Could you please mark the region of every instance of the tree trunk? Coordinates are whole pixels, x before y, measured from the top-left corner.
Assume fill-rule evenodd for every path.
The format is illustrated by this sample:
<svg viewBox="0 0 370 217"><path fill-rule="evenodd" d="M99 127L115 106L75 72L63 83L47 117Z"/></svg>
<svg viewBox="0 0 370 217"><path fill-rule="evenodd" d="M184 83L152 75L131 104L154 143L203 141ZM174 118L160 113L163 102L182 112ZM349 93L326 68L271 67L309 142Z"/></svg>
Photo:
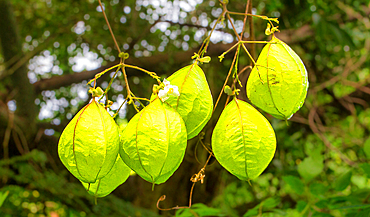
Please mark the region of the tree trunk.
<svg viewBox="0 0 370 217"><path fill-rule="evenodd" d="M23 56L22 45L16 23L11 3L7 0L0 0L0 24L1 28L0 35L1 50L5 62L6 68L5 73L8 73L3 82L11 90L9 94L16 102L17 107L15 113L17 117L21 120L20 127L28 139L32 137L36 130L36 124L37 108L34 102L35 100L35 93L33 85L29 81L27 73L28 71L26 65L24 64L13 71L12 67L18 62L13 60L17 58L19 59ZM6 125L8 123L1 123Z"/></svg>

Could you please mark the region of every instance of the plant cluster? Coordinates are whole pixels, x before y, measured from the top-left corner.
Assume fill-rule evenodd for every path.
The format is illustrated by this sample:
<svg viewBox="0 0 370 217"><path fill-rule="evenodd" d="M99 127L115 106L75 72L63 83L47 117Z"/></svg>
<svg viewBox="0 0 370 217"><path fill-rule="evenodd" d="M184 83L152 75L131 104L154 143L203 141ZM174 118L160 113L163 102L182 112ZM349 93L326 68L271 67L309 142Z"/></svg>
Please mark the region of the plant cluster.
<svg viewBox="0 0 370 217"><path fill-rule="evenodd" d="M166 182L180 165L184 157L188 139L204 136L203 129L213 114L223 92L232 98L223 111L213 131L211 144L212 148L205 147L210 154L203 168L191 177L193 184L204 179L206 166L213 155L226 170L240 179L248 181L257 178L271 162L276 150L276 139L274 131L268 120L255 108L247 102L238 99L239 91L236 87L237 82L240 87L239 75L247 70L238 71L239 52L243 49L250 58L253 66L246 88L247 95L253 105L279 119L288 120L303 104L306 97L308 86L307 73L302 61L292 49L273 34L279 29L273 23L278 23L278 19L246 13L228 12L226 1L220 1L223 10L200 49L193 57L194 63L177 71L162 81L157 74L135 66L125 64L128 54L121 52L107 20L108 25L119 52L120 63L98 74L87 85L93 84L89 91L93 98L90 103L80 110L65 128L59 140L58 151L61 161L74 176L80 180L88 192L97 197L104 197L125 181L133 171L141 177L154 185ZM238 39L237 43L219 56L221 62L227 53L236 48L235 55L223 87L215 104L205 74L200 66L211 61L210 57L205 55L213 32L218 25L224 25L224 22L230 22ZM126 103L133 105L137 112L124 129L119 128L112 116L107 111L112 104L107 94L113 81L121 70L126 84L126 100L116 112ZM241 37L236 31L230 15L258 17L267 21L266 35L272 35L271 41L242 41L243 31ZM157 81L153 86L153 92L150 99L138 97L129 89L125 68L132 68L143 71ZM105 91L96 85L96 80L105 73L115 68L116 71ZM266 43L256 62L252 57L244 44L248 43ZM233 83L231 87L226 85L233 74ZM158 201L157 206L160 210L158 203L166 198L162 196ZM105 103L100 102L105 96ZM141 103L142 110L136 102ZM177 209L182 207L169 208Z"/></svg>

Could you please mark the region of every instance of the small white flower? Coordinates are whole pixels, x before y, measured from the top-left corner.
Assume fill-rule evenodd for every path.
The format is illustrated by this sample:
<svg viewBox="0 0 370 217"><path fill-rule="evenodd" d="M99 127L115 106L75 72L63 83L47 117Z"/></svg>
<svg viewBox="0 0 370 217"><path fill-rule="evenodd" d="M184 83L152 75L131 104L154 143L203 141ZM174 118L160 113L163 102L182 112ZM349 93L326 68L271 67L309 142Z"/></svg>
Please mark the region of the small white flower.
<svg viewBox="0 0 370 217"><path fill-rule="evenodd" d="M158 95L162 102L166 101L169 97L169 96L173 96L178 97L180 94L178 90L178 87L174 85L171 85L170 82L165 79L164 79L163 83L165 86L163 90L159 90Z"/></svg>

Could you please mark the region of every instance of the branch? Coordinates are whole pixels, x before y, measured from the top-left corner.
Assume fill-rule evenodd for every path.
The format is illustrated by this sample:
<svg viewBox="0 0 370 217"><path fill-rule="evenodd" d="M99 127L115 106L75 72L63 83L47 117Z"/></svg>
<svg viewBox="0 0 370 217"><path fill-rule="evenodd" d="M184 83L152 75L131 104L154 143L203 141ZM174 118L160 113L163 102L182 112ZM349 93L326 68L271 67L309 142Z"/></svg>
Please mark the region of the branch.
<svg viewBox="0 0 370 217"><path fill-rule="evenodd" d="M129 58L124 62L131 65L136 65L149 70L158 72L158 74L166 74L162 71L163 69L163 64L167 64L171 59L171 64L176 65L181 65L191 61L190 57L199 50L196 48L186 51L182 51L175 53L158 54L154 56L137 58ZM83 71L79 73L71 73L65 71L66 75L59 76L55 76L51 78L47 79L43 79L33 84L37 94L44 90L51 90L70 85L73 83L78 83L84 80L88 80L93 78L96 74L120 62L116 61L108 64L97 69L89 71ZM307 25L305 25L298 29L294 30L286 30L279 33L277 35L280 39L290 44L295 43L313 35L312 29ZM229 49L233 44L225 44L220 43L211 45L208 50L207 55L212 56L218 56L224 51ZM131 70L127 70L127 76L139 76L144 75L140 72Z"/></svg>
<svg viewBox="0 0 370 217"><path fill-rule="evenodd" d="M161 54L153 56L148 57L136 58L129 58L124 62L131 65L137 65L144 69L148 69L151 71L155 71L160 73L158 74L166 74L162 71L164 67L160 64L166 64L171 58L171 63L176 65L180 65L187 62L191 61L191 57L197 49L187 51L183 52L178 52L174 54ZM76 73L59 76L55 76L51 78L47 79L43 79L33 84L37 93L39 93L44 90L51 90L70 85L73 83L78 83L84 80L89 80L93 78L98 73L110 67L119 63L119 61L114 61L116 62L111 62L106 65L94 70L88 71L83 71L79 73ZM216 56L220 54L223 50L227 50L230 45L220 44L212 46L208 53L211 56ZM141 72L137 71L128 69L127 72L127 76L140 76L145 75Z"/></svg>

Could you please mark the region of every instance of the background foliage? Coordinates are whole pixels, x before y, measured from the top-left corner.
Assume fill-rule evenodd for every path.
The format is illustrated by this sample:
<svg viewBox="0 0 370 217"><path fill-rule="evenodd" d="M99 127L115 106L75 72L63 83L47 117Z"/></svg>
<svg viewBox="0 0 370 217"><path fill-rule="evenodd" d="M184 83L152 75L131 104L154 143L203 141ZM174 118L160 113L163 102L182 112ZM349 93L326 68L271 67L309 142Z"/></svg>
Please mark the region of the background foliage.
<svg viewBox="0 0 370 217"><path fill-rule="evenodd" d="M366 0L348 1L296 0L252 1L253 13L279 18L281 32L276 35L293 48L305 64L309 74L310 87L306 102L303 107L287 124L266 114L276 132L278 149L272 162L264 173L250 184L240 181L225 170L216 162L207 167L205 183L196 185L193 197L194 204L192 209L166 212L159 212L155 203L161 195L166 194L168 199L160 203L161 208L187 204L191 186L190 177L199 171L206 159L208 153L199 145L197 137L189 141L185 158L179 169L169 181L151 191L151 184L133 175L112 194L94 204L94 200L74 177L62 166L57 154L58 139L63 128L78 110L88 102L86 82L98 72L116 63L118 54L115 49L97 1L54 0L0 0L0 139L2 146L0 153L0 216L156 216L160 215L193 216L368 216L370 212L369 198L370 194L370 141L369 137L370 119L369 97L370 91L370 30L370 4ZM189 63L194 52L198 50L206 32L221 12L218 2L213 0L172 1L124 0L104 1L107 14L121 49L131 54L127 62L155 72L163 78ZM225 28L218 28L213 38L207 55L212 57L211 63L202 65L215 99L220 91L230 65L232 55L227 55L221 64L217 57L235 43L230 24L225 24ZM132 91L138 96L150 97L153 80L140 72L127 70ZM264 33L266 21L253 19L254 33L246 31L244 39L253 37L259 40L268 40ZM215 113L205 129L204 143L209 144L212 131L227 97L223 97ZM118 78L113 84L110 98L122 103L124 94L123 82ZM245 12L246 2L230 0L228 7L230 11ZM131 106L119 114L117 122L122 124L135 113ZM241 54L239 61L239 70L251 64L246 54ZM233 17L237 30L241 31L244 17ZM262 46L250 47L253 56L257 57ZM101 79L102 88L107 87L109 74ZM244 85L249 72L240 75ZM240 98L245 99L245 91L242 87Z"/></svg>

